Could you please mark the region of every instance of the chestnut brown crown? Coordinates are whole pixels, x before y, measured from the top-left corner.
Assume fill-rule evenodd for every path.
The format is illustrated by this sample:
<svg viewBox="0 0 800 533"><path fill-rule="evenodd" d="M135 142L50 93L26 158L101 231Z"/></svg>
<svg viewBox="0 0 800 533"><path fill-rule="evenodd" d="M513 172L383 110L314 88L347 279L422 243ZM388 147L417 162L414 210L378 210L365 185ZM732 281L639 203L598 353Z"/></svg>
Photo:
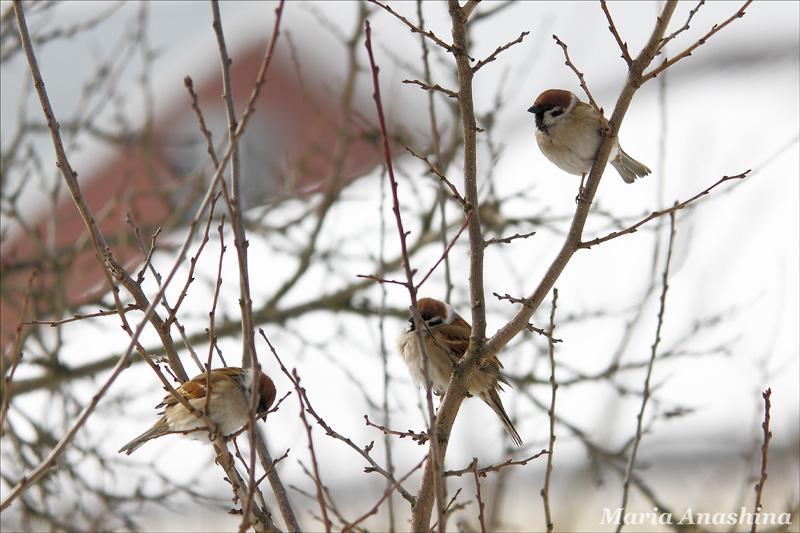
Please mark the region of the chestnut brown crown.
<svg viewBox="0 0 800 533"><path fill-rule="evenodd" d="M258 415L265 415L273 403L276 397L276 389L272 380L266 375L266 374L261 373L259 377L259 402L257 408Z"/></svg>
<svg viewBox="0 0 800 533"><path fill-rule="evenodd" d="M572 94L570 91L559 89L549 89L542 92L536 99L530 111L534 113L542 112L557 107L561 107L565 109L570 105L572 98Z"/></svg>
<svg viewBox="0 0 800 533"><path fill-rule="evenodd" d="M452 322L451 312L447 304L439 300L432 298L425 297L419 299L417 303L421 318L429 329L448 323ZM407 331L414 331L415 328L413 316L409 318L409 325Z"/></svg>

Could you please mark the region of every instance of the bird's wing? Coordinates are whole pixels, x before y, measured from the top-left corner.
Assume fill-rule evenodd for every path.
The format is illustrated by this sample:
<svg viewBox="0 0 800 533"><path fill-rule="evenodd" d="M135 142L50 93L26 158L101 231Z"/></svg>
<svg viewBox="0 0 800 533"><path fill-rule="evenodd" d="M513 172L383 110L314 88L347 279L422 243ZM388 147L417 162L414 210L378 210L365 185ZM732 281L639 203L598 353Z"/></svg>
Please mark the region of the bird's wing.
<svg viewBox="0 0 800 533"><path fill-rule="evenodd" d="M470 341L469 336L471 329L470 325L460 316L456 316L455 320L451 324L447 324L437 327L437 334L432 340L446 353L452 364L454 364L463 356L467 349Z"/></svg>
<svg viewBox="0 0 800 533"><path fill-rule="evenodd" d="M207 373L203 373L177 387L177 391L188 400L203 398L206 396L206 388L208 377ZM228 379L227 374L220 371L228 369L217 369L211 372L211 384L212 390L218 381ZM179 403L176 397L169 392L156 408L166 407Z"/></svg>

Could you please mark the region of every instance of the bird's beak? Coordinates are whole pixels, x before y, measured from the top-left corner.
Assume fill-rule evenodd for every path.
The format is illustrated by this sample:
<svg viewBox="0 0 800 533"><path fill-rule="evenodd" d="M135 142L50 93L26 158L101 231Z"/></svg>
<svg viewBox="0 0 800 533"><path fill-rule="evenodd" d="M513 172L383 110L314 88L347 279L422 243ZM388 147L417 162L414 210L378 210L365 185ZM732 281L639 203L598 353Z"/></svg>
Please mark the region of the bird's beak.
<svg viewBox="0 0 800 533"><path fill-rule="evenodd" d="M540 110L534 105L527 109L528 112L531 113L535 114L539 112Z"/></svg>

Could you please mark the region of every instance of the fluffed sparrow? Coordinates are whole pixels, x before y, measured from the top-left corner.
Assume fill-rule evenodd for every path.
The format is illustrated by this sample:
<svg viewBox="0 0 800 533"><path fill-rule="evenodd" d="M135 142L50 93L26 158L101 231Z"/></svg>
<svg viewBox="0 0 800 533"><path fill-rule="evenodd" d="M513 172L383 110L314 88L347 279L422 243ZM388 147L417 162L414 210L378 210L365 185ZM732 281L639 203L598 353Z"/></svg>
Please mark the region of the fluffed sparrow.
<svg viewBox="0 0 800 533"><path fill-rule="evenodd" d="M214 430L225 436L233 435L248 423L254 370L234 367L211 369L210 376L210 386L211 394L208 404L208 418L215 426ZM157 408L163 408L160 419L149 429L122 447L119 451L129 455L149 440L172 433L180 433L196 439L206 438L210 430L204 421L196 416L171 394L167 394ZM208 374L204 372L176 388L177 392L183 395L192 406L203 414L206 404ZM257 417L264 417L275 399L276 389L271 379L262 372L259 377L258 392Z"/></svg>
<svg viewBox="0 0 800 533"><path fill-rule="evenodd" d="M537 144L544 155L557 166L568 173L582 176L582 181L591 168L598 148L602 140L602 132L607 124L603 116L590 105L580 101L577 96L569 91L558 89L549 89L540 94L527 112L535 114ZM624 152L616 139L608 159L626 183L633 183L636 178L650 174L650 169Z"/></svg>
<svg viewBox="0 0 800 533"><path fill-rule="evenodd" d="M434 392L442 396L447 391L454 364L466 353L470 340L471 326L446 303L432 298L420 298L418 302L418 308L424 324L423 336L429 363L429 373ZM505 429L515 444L520 446L523 442L505 411L498 393L502 390L501 383L508 385L507 380L501 374L502 365L496 355L484 359L470 377L468 392L484 401L499 417ZM409 319L409 326L397 337L397 347L407 366L414 381L423 387L425 382L422 351L420 350L413 318Z"/></svg>

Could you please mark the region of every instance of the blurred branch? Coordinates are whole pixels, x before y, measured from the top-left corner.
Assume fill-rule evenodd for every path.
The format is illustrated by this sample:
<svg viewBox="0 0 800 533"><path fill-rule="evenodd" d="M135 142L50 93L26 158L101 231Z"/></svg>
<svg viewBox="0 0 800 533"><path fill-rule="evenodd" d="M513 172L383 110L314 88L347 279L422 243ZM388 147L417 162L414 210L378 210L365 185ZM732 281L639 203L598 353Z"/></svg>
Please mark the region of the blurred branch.
<svg viewBox="0 0 800 533"><path fill-rule="evenodd" d="M657 357L660 343L666 305L666 298L669 285L669 275L676 230L675 223L675 212L670 212L670 233L667 248L667 253L662 278L662 288L660 297L655 338L651 347L651 353L646 372L640 408L637 418L636 432L632 444L624 479L620 514L624 516L627 506L630 486L638 450L643 434L644 412L651 394L650 386L654 364ZM624 524L624 520L620 520L615 531L620 532Z"/></svg>
<svg viewBox="0 0 800 533"><path fill-rule="evenodd" d="M767 388L762 394L764 401L764 416L762 425L763 435L763 443L761 447L761 466L759 480L755 486L755 497L754 516L758 517L762 510L762 497L766 481L768 476L767 471L769 443L772 437L772 433L770 429L771 388ZM751 525L750 533L755 533L757 528L758 520L754 519Z"/></svg>
<svg viewBox="0 0 800 533"><path fill-rule="evenodd" d="M12 349L8 358L10 365L7 367L5 354L0 354L0 375L3 380L3 388L7 391L9 390L17 368L23 356L22 346L24 341L23 330L24 321L29 309L33 284L38 273L35 269L30 276L28 282L19 322L16 327L14 344ZM5 434L5 425L7 412L10 404L10 394L4 394L0 403L0 438Z"/></svg>
<svg viewBox="0 0 800 533"><path fill-rule="evenodd" d="M550 368L550 380L551 392L550 405L548 410L549 428L548 455L543 488L541 490L541 495L543 502L545 515L546 529L548 533L552 532L554 528L550 506L550 483L553 467L553 460L554 448L556 437L555 433L556 417L555 412L556 394L558 387L555 375L555 344L552 335L555 331L555 313L557 306L558 294L558 290L554 288L549 324L550 337L548 337L548 353Z"/></svg>

